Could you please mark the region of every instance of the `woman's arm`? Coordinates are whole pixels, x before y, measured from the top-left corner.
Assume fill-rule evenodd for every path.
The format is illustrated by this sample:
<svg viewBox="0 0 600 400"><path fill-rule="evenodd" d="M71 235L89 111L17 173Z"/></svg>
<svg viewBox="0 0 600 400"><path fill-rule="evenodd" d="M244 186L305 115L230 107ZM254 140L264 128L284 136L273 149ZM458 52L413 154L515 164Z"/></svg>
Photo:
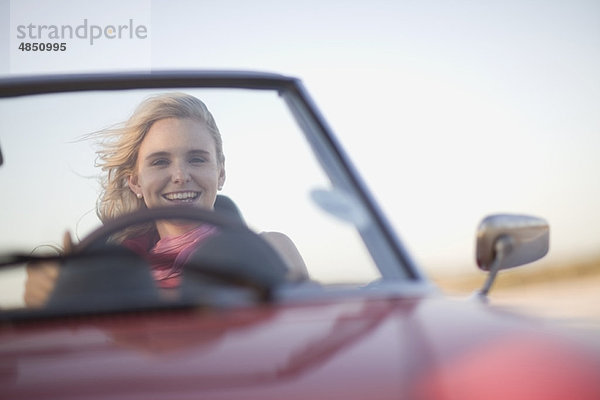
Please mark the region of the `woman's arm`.
<svg viewBox="0 0 600 400"><path fill-rule="evenodd" d="M288 278L293 281L300 281L309 279L308 272L304 261L296 246L289 237L282 233L278 232L263 232L259 235L276 250L288 267L289 271L288 274Z"/></svg>

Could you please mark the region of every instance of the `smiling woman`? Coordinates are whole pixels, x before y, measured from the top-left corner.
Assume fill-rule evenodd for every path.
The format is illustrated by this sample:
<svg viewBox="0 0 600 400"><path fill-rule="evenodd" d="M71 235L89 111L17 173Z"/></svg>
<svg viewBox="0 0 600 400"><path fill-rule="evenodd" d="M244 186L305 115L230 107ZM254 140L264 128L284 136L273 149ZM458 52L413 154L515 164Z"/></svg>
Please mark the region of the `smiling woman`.
<svg viewBox="0 0 600 400"><path fill-rule="evenodd" d="M99 165L105 173L103 180L104 191L98 209L100 220L106 221L141 208L172 205L184 201L191 205L213 209L217 191L222 189L225 180L224 159L221 135L213 117L204 103L192 96L181 93L171 93L154 96L142 102L127 122L120 127L99 132L97 136L103 139L103 147L98 153L100 157ZM161 238L184 233L170 222L161 222L156 227ZM133 236L134 232L125 232L120 239Z"/></svg>
<svg viewBox="0 0 600 400"><path fill-rule="evenodd" d="M212 210L216 199L217 191L222 189L225 180L224 159L221 136L214 119L204 103L195 97L181 93L168 93L151 97L142 102L126 123L122 127L98 133L109 138L99 152L101 159L100 165L105 173L104 182L104 192L97 212L104 223L127 213L145 208L168 206L189 206ZM161 287L175 287L179 285L182 268L193 250L202 242L216 233L215 228L195 221L161 220L152 223L132 227L119 235L117 241L146 257L150 257L154 277Z"/></svg>
<svg viewBox="0 0 600 400"><path fill-rule="evenodd" d="M101 138L100 165L104 173L102 180L104 190L98 205L98 214L102 222L106 223L139 210L164 207L195 207L213 211L218 191L222 189L225 181L224 159L221 136L214 119L204 103L193 96L181 93L168 93L150 97L141 103L130 118L119 127L98 132L94 136ZM218 227L195 220L169 219L161 219L144 224L135 224L113 236L111 240L138 254L150 263L152 274L158 286L164 289L176 288L180 286L184 266L204 242L220 234ZM53 290L57 278L59 265L48 263L43 267L33 264L28 267L28 280L24 297L28 306L42 306ZM291 271L306 270L304 262L292 242L270 239L271 234L265 234L267 242L276 249L284 260L296 260L295 265L287 265ZM72 246L67 235L65 251L69 251Z"/></svg>

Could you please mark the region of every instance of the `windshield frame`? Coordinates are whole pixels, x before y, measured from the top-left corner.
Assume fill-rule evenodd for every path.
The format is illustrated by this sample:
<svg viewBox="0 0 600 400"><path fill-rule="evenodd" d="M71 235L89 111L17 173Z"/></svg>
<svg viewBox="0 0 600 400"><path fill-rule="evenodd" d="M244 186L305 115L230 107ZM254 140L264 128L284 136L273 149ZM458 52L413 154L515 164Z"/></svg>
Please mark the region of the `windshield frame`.
<svg viewBox="0 0 600 400"><path fill-rule="evenodd" d="M133 89L188 88L218 88L268 90L277 91L287 104L321 162L323 167L339 185L353 194L360 200L374 222L367 232L360 232L384 280L412 281L416 283L423 283L426 279L405 249L341 146L300 80L296 78L277 74L241 71L154 71L149 73L72 74L56 75L25 76L0 79L0 98L18 97L30 95L88 91L108 91Z"/></svg>

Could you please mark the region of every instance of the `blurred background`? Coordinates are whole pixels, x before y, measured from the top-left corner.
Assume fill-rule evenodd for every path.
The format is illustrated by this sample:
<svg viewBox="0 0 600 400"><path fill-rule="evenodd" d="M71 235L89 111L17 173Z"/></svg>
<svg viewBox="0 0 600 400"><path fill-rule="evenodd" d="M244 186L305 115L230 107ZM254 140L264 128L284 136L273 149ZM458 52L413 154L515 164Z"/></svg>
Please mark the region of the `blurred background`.
<svg viewBox="0 0 600 400"><path fill-rule="evenodd" d="M239 69L275 72L301 77L417 262L444 291L465 297L482 284L486 276L477 270L474 259L475 234L480 219L492 213L524 213L547 218L551 228L551 250L547 257L529 266L502 272L491 294L492 303L534 314L563 318L566 322L600 324L600 156L600 3L592 0L556 1L324 1L306 0L302 2L222 0L218 1L112 0L101 2L0 0L0 52L0 72L4 75L58 72L179 69ZM145 26L145 38L99 39L90 44L91 38L66 39L69 51L42 54L17 50L22 40L18 28L53 24Z"/></svg>

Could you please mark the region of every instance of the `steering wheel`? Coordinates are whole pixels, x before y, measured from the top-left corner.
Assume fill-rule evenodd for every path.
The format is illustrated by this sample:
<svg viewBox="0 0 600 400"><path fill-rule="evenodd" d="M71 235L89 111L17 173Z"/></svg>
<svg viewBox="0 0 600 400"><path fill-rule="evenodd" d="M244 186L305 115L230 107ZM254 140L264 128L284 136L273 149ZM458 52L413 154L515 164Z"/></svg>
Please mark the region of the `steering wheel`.
<svg viewBox="0 0 600 400"><path fill-rule="evenodd" d="M193 207L178 206L174 207L167 207L147 208L120 216L112 220L107 222L89 234L73 247L73 252L84 252L99 245L103 245L114 234L131 226L163 219L175 219L192 220L207 223L225 229L237 231L244 231L251 232L244 224L226 215L209 210Z"/></svg>
<svg viewBox="0 0 600 400"><path fill-rule="evenodd" d="M279 255L269 244L240 221L230 216L209 210L192 207L178 206L176 207L161 207L145 209L121 216L108 222L92 232L73 247L73 254L83 254L93 252L101 253L110 236L130 226L167 219L191 220L209 224L218 227L218 233L202 242L189 258L184 269L184 284L209 278L231 285L254 288L263 300L270 299L274 287L286 281L288 270L285 263Z"/></svg>

